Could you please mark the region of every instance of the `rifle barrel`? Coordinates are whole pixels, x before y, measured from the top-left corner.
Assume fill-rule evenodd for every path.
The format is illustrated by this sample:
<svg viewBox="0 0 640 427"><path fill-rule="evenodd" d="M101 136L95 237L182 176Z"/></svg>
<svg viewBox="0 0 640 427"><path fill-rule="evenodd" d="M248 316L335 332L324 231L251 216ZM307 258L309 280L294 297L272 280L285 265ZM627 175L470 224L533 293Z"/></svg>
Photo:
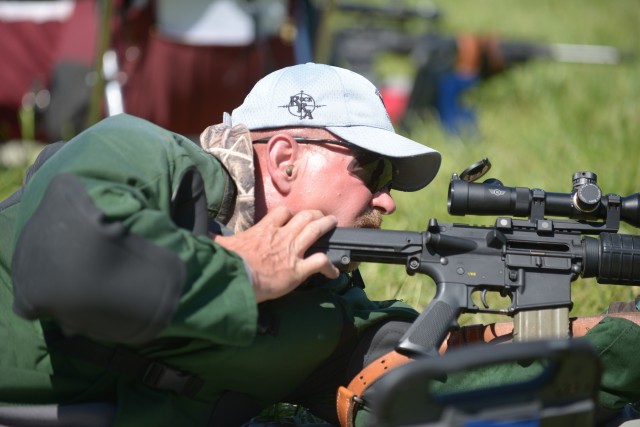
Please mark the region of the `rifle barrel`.
<svg viewBox="0 0 640 427"><path fill-rule="evenodd" d="M621 59L620 53L617 49L610 46L590 45L564 44L559 43L549 45L549 51L551 56L554 60L562 62L583 63L612 64L618 64Z"/></svg>
<svg viewBox="0 0 640 427"><path fill-rule="evenodd" d="M501 54L507 66L528 61L535 58L543 58L560 62L590 64L617 64L621 62L625 56L616 48L611 46L556 43L547 44L516 41L509 41L501 40L498 45Z"/></svg>

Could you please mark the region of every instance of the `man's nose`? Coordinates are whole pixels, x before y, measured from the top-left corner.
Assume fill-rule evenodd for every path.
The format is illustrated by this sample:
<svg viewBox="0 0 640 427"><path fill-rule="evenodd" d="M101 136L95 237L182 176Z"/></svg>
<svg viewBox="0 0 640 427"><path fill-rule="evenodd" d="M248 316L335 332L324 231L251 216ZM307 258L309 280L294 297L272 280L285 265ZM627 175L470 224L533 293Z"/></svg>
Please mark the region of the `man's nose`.
<svg viewBox="0 0 640 427"><path fill-rule="evenodd" d="M395 202L392 197L389 190L381 191L374 194L371 203L373 208L376 208L382 211L383 214L387 215L391 214L396 211L396 206Z"/></svg>

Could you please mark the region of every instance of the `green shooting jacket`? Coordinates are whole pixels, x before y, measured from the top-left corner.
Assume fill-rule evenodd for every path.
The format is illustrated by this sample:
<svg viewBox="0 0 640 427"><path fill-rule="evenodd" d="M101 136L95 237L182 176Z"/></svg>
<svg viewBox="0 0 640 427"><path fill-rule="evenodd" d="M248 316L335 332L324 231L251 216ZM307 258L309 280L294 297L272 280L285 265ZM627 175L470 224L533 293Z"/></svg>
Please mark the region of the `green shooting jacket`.
<svg viewBox="0 0 640 427"><path fill-rule="evenodd" d="M0 212L0 403L36 404L111 401L117 405L116 426L206 425L218 400L228 390L244 393L259 405L275 404L293 391L334 352L347 327L357 331L392 314L414 318L417 312L399 301L372 302L346 275L257 306L244 262L239 256L220 247L205 233L197 233L180 223L180 210L188 213L202 183L207 221L224 220L234 203L233 182L219 161L186 138L129 115L108 118L69 141L37 170L25 187L20 200ZM126 375L63 351L66 337L81 334L109 348L118 347L197 377L201 387L189 395L148 387L139 375ZM260 327L263 313L272 322Z"/></svg>

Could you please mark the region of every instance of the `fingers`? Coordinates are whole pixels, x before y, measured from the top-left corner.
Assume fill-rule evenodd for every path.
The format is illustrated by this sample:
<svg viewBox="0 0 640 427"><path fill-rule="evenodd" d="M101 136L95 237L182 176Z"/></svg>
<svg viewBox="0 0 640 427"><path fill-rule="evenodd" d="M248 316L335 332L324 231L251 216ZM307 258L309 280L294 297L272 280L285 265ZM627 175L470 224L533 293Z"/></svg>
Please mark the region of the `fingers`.
<svg viewBox="0 0 640 427"><path fill-rule="evenodd" d="M288 222L293 216L289 209L283 206L278 206L266 214L256 225L265 224L269 224L275 226L282 226Z"/></svg>
<svg viewBox="0 0 640 427"><path fill-rule="evenodd" d="M302 278L301 282L313 274L320 273L329 278L336 278L340 273L338 269L332 264L326 254L321 253L317 253L305 259L304 255L313 244L322 236L337 226L337 219L333 216L324 216L321 211L315 210L302 211L293 216L283 229L297 236L293 242L293 251L299 259L296 265Z"/></svg>
<svg viewBox="0 0 640 427"><path fill-rule="evenodd" d="M274 209L259 222L244 232L228 237L217 236L215 241L222 246L239 254L245 261L251 271L254 290L258 302L279 297L288 293L313 274L320 273L329 278L336 278L340 271L331 263L325 253L317 253L305 258L305 253L319 238L337 225L337 219L332 216L326 216L317 210L301 211L294 215L283 206Z"/></svg>
<svg viewBox="0 0 640 427"><path fill-rule="evenodd" d="M291 237L291 252L290 256L294 257L291 264L294 269L293 276L296 282L294 287L301 283L313 274L320 273L329 278L336 278L340 273L338 269L332 264L326 254L320 253L316 253L304 259L304 255L313 244L322 236L337 226L337 219L333 216L325 216L320 210L306 210L297 213L289 218L287 223L282 226L282 232ZM275 212L274 218L283 219L287 216L280 212Z"/></svg>
<svg viewBox="0 0 640 427"><path fill-rule="evenodd" d="M298 254L302 257L317 240L328 232L336 227L337 223L337 219L332 216L325 216L310 223L302 231L298 237L297 244L301 246L298 247ZM313 274L320 273L331 279L339 277L340 271L330 261L327 255L323 253L316 253L301 261L304 265L305 269L306 278Z"/></svg>
<svg viewBox="0 0 640 427"><path fill-rule="evenodd" d="M337 219L333 216L325 216L319 211L302 211L295 215L285 227L289 231L297 236L295 242L298 253L303 254L322 236L337 226Z"/></svg>
<svg viewBox="0 0 640 427"><path fill-rule="evenodd" d="M305 264L304 269L307 273L305 279L309 277L314 274L319 273L330 279L334 279L338 277L340 273L339 269L332 264L326 254L320 253L316 253L311 255L301 262Z"/></svg>

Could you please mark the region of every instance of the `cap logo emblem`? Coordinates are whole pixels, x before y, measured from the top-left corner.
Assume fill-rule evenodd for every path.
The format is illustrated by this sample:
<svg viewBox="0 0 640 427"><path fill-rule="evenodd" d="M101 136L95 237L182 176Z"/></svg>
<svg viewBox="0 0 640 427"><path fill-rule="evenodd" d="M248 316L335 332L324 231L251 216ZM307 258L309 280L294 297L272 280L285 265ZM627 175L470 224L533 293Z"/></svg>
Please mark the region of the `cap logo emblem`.
<svg viewBox="0 0 640 427"><path fill-rule="evenodd" d="M290 96L289 103L285 105L278 106L281 108L287 108L290 114L299 118L300 120L305 119L314 119L312 113L318 108L325 106L316 104L315 99L310 95L303 92L305 91L300 91L300 92Z"/></svg>

